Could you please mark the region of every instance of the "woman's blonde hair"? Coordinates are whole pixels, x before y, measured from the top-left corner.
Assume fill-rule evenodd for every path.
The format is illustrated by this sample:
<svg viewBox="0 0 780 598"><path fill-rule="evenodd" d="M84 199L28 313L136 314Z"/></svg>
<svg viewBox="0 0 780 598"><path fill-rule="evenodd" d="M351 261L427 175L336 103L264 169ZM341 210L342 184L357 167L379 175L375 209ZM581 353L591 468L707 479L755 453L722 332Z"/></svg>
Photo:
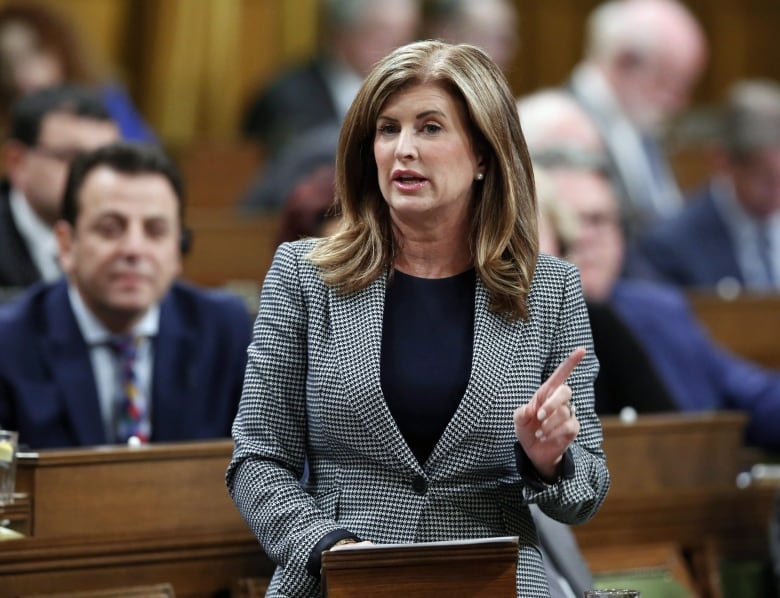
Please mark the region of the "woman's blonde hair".
<svg viewBox="0 0 780 598"><path fill-rule="evenodd" d="M380 61L366 79L346 116L340 135L336 163L335 195L342 214L341 224L337 233L319 243L309 256L312 262L321 267L324 281L347 293L363 289L392 267L396 243L388 207L380 191L373 147L378 115L389 98L400 90L419 84L432 83L444 84L463 102L474 149L484 160L484 181L474 183L469 242L476 271L490 294L490 309L513 320L528 317L526 302L538 253L538 238L533 173L514 98L502 72L482 50L470 45L452 45L437 41L421 41L401 47Z"/></svg>

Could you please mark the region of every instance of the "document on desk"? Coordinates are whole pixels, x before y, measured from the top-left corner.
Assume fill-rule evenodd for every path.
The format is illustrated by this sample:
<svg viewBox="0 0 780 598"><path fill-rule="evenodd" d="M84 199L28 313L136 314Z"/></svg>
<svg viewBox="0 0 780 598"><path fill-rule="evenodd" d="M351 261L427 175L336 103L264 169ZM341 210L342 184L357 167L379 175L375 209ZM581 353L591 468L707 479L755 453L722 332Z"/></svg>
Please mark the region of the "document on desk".
<svg viewBox="0 0 780 598"><path fill-rule="evenodd" d="M427 542L390 544L384 543L362 543L346 544L339 547L339 551L346 550L378 550L399 549L413 549L417 550L422 549L456 548L485 547L495 548L506 547L518 547L518 537L514 536L505 536L503 537L495 537Z"/></svg>

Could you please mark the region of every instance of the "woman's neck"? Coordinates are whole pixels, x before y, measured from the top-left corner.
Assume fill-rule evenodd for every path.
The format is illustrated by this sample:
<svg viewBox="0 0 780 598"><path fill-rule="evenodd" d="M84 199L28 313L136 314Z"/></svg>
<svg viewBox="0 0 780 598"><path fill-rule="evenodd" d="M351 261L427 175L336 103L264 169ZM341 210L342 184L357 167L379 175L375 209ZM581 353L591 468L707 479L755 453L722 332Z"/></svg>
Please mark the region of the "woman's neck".
<svg viewBox="0 0 780 598"><path fill-rule="evenodd" d="M473 266L473 261L470 249L464 236L457 235L430 239L414 239L404 238L399 240L394 261L394 267L405 274L425 278L443 278L460 274Z"/></svg>

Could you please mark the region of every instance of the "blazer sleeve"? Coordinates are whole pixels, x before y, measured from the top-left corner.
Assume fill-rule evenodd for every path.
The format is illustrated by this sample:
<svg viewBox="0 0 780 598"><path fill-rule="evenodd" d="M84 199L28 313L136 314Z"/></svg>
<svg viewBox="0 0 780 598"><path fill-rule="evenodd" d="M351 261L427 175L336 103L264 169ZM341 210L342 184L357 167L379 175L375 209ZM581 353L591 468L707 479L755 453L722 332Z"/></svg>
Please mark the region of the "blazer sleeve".
<svg viewBox="0 0 780 598"><path fill-rule="evenodd" d="M550 309L546 316L550 329L545 333L551 340L543 374L543 380L548 378L559 364L577 347L584 346L587 352L583 360L574 370L566 382L572 388L572 399L581 428L570 449L574 465L574 476L563 476L559 481L540 490L528 485L523 489L527 502L537 503L542 511L556 520L567 523L582 523L591 518L597 511L606 497L610 484L610 478L602 445L603 438L601 424L594 407L594 383L599 366L593 346L588 316L577 269L573 265L568 265L563 286L558 302L548 300L539 309Z"/></svg>
<svg viewBox="0 0 780 598"><path fill-rule="evenodd" d="M303 595L318 582L306 572L306 564L312 550L323 537L341 528L334 520L325 516L314 499L303 490L299 482L304 473L305 461L306 426L305 402L307 363L307 309L299 274L300 258L290 244L283 244L278 249L264 283L252 340L248 350L248 361L242 396L232 432L235 443L233 457L226 474L228 488L235 503L270 558L285 569L282 580L286 595Z"/></svg>

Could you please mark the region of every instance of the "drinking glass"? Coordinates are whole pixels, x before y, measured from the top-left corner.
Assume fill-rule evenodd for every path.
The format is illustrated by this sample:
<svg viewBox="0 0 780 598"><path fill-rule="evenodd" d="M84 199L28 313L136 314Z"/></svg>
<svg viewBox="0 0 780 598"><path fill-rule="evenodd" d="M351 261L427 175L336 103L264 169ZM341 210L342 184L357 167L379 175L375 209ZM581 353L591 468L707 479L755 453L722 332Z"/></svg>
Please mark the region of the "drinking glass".
<svg viewBox="0 0 780 598"><path fill-rule="evenodd" d="M5 430L0 430L0 505L12 504L15 485L16 459L18 436L17 432Z"/></svg>

